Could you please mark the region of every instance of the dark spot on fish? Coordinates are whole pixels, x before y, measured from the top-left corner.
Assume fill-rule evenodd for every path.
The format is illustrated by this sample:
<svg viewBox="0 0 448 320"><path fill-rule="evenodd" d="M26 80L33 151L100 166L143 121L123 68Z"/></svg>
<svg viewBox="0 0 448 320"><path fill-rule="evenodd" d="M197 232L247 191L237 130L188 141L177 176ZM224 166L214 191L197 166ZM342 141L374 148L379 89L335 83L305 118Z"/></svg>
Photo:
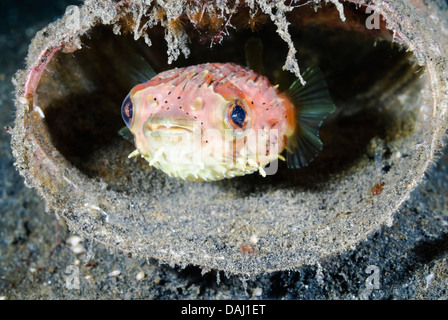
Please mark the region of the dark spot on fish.
<svg viewBox="0 0 448 320"><path fill-rule="evenodd" d="M272 119L268 121L270 122L268 123L272 126L270 127L273 127L277 125L279 121L276 119Z"/></svg>
<svg viewBox="0 0 448 320"><path fill-rule="evenodd" d="M166 99L165 103L169 102L167 101Z"/></svg>
<svg viewBox="0 0 448 320"><path fill-rule="evenodd" d="M177 99L181 99L181 95L180 97L179 95Z"/></svg>
<svg viewBox="0 0 448 320"><path fill-rule="evenodd" d="M169 96L171 93L171 91L169 91L168 94Z"/></svg>
<svg viewBox="0 0 448 320"><path fill-rule="evenodd" d="M251 102L252 106L254 103L252 100Z"/></svg>

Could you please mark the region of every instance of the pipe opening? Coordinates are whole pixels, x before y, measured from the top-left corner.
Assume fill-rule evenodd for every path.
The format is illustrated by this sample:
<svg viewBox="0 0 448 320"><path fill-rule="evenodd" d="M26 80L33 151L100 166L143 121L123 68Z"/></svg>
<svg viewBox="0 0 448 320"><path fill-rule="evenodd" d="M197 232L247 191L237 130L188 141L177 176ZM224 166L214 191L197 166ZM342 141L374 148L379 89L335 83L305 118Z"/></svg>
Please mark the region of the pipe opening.
<svg viewBox="0 0 448 320"><path fill-rule="evenodd" d="M167 65L166 48L163 28L153 28L149 34L153 44L149 49L142 40L135 41L132 35L115 35L109 27L96 27L82 39L83 48L70 54L59 52L49 64L38 88L38 105L45 111L45 120L55 147L77 168L91 178L100 178L106 181L110 189L133 194L137 192L148 196L166 184L192 188L191 183L176 181L153 169L143 159L127 159L127 155L134 149L132 145L117 134L124 125L120 115L120 107L124 98L135 83L138 72L145 65L138 58L142 57L157 73L173 68L209 62L233 62L246 65L244 45L252 37L260 38L263 45L263 61L267 75L274 84L278 78L291 82L296 78L289 72L281 70L289 47L278 35L274 24L266 22L257 33L243 27L228 30L230 34L220 44L208 45L203 35L191 32L190 57L180 57L173 65ZM321 138L324 143L324 149L309 167L299 170L288 170L283 162L279 163L278 174L264 178L257 173L224 181L213 182L218 188L216 192L226 194L232 189L241 197L270 188L303 190L322 187L330 179L347 177L353 168L375 162L380 151L384 163L380 171L385 174L393 169L393 162L387 162L393 151L389 145L412 133L414 119L419 107L418 93L424 84L423 70L414 63L412 54L388 40L378 40L378 33L386 33L385 29L354 31L367 16L348 5L348 22L337 20L337 10L329 6L315 12L308 9L296 9L288 16L292 23L289 29L298 54L299 63L302 70L309 66L319 66L326 78L330 92L338 110L326 120L321 130ZM375 150L376 139L383 143L381 151ZM195 188L208 188L209 183L196 183ZM398 98L405 95L405 103Z"/></svg>

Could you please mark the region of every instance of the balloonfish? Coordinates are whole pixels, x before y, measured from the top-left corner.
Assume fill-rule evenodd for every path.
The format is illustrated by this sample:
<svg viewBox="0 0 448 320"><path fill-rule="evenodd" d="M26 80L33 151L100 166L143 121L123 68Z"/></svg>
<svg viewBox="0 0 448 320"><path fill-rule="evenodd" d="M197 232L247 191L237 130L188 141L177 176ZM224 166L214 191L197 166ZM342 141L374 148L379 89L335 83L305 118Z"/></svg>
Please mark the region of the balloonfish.
<svg viewBox="0 0 448 320"><path fill-rule="evenodd" d="M319 129L324 119L335 110L322 74L318 70L308 69L303 75L305 86L297 79L286 91L280 92L277 85L272 85L267 77L245 67L232 63L208 63L182 68L177 68L159 73L146 82L135 86L124 100L121 111L123 119L133 135L136 149L129 157L140 155L152 166L163 171L170 176L186 180L201 181L211 181L240 176L258 171L265 177L269 164L279 159L287 161L288 168L300 168L308 165L318 154L322 147L322 143L319 137ZM281 154L286 150L285 157Z"/></svg>

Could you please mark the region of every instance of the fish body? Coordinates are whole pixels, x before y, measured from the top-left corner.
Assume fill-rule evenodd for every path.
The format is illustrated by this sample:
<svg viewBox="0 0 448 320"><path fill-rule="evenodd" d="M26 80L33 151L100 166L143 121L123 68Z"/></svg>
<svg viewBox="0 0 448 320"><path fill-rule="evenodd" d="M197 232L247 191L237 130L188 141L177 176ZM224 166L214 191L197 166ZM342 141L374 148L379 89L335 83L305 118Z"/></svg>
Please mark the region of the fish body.
<svg viewBox="0 0 448 320"><path fill-rule="evenodd" d="M280 154L287 148L293 167L305 166L321 147L318 135L320 125L323 119L334 106L325 108L325 114L318 113L319 118L310 120L319 123L303 123L303 128L300 118L307 114L306 104L299 102L304 96L301 90L292 86L290 92L279 92L278 87L271 84L268 78L248 68L232 63L208 63L204 64L169 70L156 75L148 81L134 87L124 101L122 107L122 116L134 137L136 149L131 155L140 155L147 160L150 165L161 170L170 176L193 181L210 181L239 176L259 171L262 175L266 174L264 168L275 159L284 159ZM310 124L312 129L317 126L317 138L309 152L310 142L307 136ZM311 138L316 134L311 132Z"/></svg>

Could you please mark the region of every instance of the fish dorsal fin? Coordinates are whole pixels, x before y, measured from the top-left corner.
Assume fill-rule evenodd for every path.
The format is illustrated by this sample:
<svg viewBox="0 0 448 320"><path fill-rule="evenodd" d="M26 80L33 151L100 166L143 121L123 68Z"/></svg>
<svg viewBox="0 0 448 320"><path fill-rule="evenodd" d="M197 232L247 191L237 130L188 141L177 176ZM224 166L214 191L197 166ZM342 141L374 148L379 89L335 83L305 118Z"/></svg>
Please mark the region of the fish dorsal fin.
<svg viewBox="0 0 448 320"><path fill-rule="evenodd" d="M136 61L136 65L135 63L130 70L133 79L137 84L146 82L151 79L157 74L153 69L149 63L142 57L135 57Z"/></svg>
<svg viewBox="0 0 448 320"><path fill-rule="evenodd" d="M118 43L110 49L118 51L116 59L119 59L119 63L115 63L111 65L120 84L124 87L131 88L138 84L146 82L152 78L157 74L154 70L150 63L149 48L138 42L136 46L131 46L126 42ZM113 50L111 54L115 54Z"/></svg>
<svg viewBox="0 0 448 320"><path fill-rule="evenodd" d="M296 128L294 133L287 139L287 152L286 159L288 168L298 169L306 166L317 157L323 146L319 136L319 130L322 123L327 116L335 111L336 108L328 91L324 76L318 69L312 68L308 68L302 75L306 83L304 87L298 78L286 92L291 101L294 105L295 109Z"/></svg>
<svg viewBox="0 0 448 320"><path fill-rule="evenodd" d="M258 38L253 37L246 41L244 48L247 67L260 74L264 75L263 52L263 46L262 41Z"/></svg>

